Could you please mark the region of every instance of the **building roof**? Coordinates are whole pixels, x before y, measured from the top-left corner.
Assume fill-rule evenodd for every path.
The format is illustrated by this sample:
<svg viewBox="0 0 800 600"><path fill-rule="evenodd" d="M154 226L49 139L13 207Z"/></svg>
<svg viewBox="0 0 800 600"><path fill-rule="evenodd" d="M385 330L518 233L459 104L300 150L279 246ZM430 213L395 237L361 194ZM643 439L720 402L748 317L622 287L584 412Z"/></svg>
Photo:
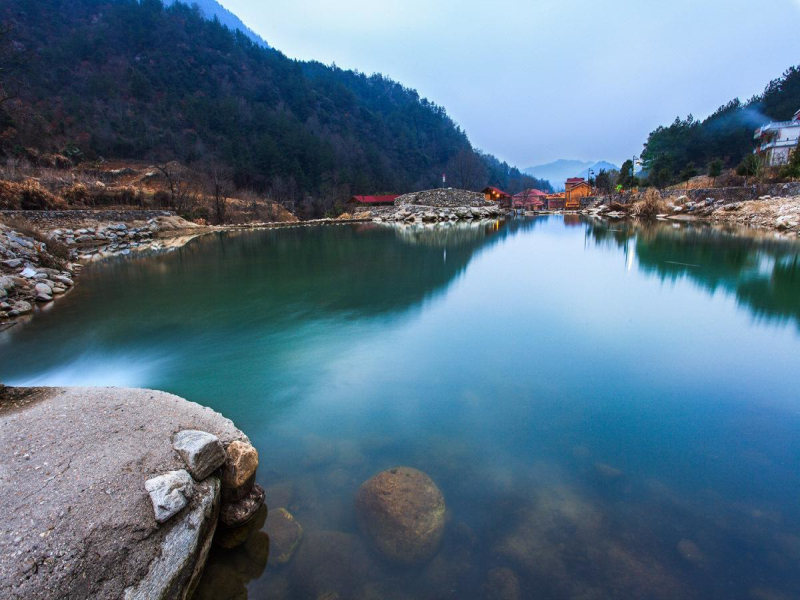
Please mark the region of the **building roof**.
<svg viewBox="0 0 800 600"><path fill-rule="evenodd" d="M489 186L482 190L482 194L493 193L501 197L505 197L506 198L511 196L498 188L491 186Z"/></svg>
<svg viewBox="0 0 800 600"><path fill-rule="evenodd" d="M532 188L518 193L513 196L514 199L523 199L535 197L545 197L548 195L543 191L536 189Z"/></svg>
<svg viewBox="0 0 800 600"><path fill-rule="evenodd" d="M399 197L399 195L377 195L379 196L371 195L361 195L357 196L353 196L350 200L350 202L354 202L366 204L386 204L393 203L395 199Z"/></svg>
<svg viewBox="0 0 800 600"><path fill-rule="evenodd" d="M565 183L573 183L578 184L576 183L586 182L585 178L581 177L576 177L572 178L568 178Z"/></svg>

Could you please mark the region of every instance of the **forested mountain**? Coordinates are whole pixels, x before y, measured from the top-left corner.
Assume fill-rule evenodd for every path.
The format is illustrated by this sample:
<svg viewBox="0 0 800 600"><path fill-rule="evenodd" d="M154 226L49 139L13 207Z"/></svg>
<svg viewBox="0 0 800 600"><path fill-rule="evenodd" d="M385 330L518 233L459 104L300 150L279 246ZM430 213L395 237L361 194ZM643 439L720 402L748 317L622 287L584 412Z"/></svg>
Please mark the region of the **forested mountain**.
<svg viewBox="0 0 800 600"><path fill-rule="evenodd" d="M736 167L754 148L753 134L755 129L772 120L789 120L800 107L800 67L792 67L768 85L763 93L746 102L736 99L721 107L706 120L695 120L691 115L685 119L677 118L670 126L660 127L650 134L642 154L642 159L651 183L660 186L668 185L700 173L707 172L709 164L716 159L720 159L725 167Z"/></svg>
<svg viewBox="0 0 800 600"><path fill-rule="evenodd" d="M8 26L9 45L23 62L14 75L22 84L18 97L2 104L0 150L7 155L30 147L66 153L73 158L124 158L160 161L177 160L208 171L223 171L237 186L272 192L281 199L345 198L352 194L400 193L437 186L442 173L456 158L467 154L484 165L484 181L470 180L474 186L504 183L488 179L493 172L522 180L520 172L474 151L465 133L449 118L444 109L420 97L416 92L384 77L291 60L278 51L255 44L245 34L204 18L198 7L177 3L166 8L159 0L0 0L0 16Z"/></svg>
<svg viewBox="0 0 800 600"><path fill-rule="evenodd" d="M268 47L267 42L243 23L240 18L230 11L215 0L186 0L185 3L191 5L196 4L207 19L218 19L221 24L235 31L240 31L243 33L256 44L264 47ZM174 3L177 0L164 0L164 4L168 6Z"/></svg>

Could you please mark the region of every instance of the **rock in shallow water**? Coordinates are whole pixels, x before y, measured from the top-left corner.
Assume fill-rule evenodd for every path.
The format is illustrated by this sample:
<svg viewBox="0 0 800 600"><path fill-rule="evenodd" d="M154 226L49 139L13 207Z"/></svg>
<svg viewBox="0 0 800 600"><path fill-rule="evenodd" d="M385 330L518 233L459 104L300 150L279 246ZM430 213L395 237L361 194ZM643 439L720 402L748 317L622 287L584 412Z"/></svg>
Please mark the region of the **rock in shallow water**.
<svg viewBox="0 0 800 600"><path fill-rule="evenodd" d="M258 484L254 484L249 494L237 502L227 504L223 503L220 514L220 519L223 524L228 527L238 527L245 524L254 516L264 503L265 492Z"/></svg>
<svg viewBox="0 0 800 600"><path fill-rule="evenodd" d="M163 524L184 508L191 497L193 489L193 481L191 476L186 470L170 471L163 475L146 480L145 487L149 494L153 505L156 521Z"/></svg>
<svg viewBox="0 0 800 600"><path fill-rule="evenodd" d="M284 564L290 561L303 536L303 528L285 508L279 508L270 513L266 523L265 530L269 536L272 562L274 564Z"/></svg>
<svg viewBox="0 0 800 600"><path fill-rule="evenodd" d="M385 556L394 561L404 564L412 564L430 559L437 550L443 534L445 521L445 502L441 492L427 474L412 468L398 467L378 474L361 485L356 496L356 509L359 526Z"/></svg>
<svg viewBox="0 0 800 600"><path fill-rule="evenodd" d="M175 435L173 441L173 447L181 457L194 479L201 482L225 462L226 458L224 447L217 437L209 433L196 430L183 430Z"/></svg>
<svg viewBox="0 0 800 600"><path fill-rule="evenodd" d="M233 441L226 449L227 456L222 472L223 502L233 502L242 499L251 491L259 461L258 452L252 445L241 441Z"/></svg>

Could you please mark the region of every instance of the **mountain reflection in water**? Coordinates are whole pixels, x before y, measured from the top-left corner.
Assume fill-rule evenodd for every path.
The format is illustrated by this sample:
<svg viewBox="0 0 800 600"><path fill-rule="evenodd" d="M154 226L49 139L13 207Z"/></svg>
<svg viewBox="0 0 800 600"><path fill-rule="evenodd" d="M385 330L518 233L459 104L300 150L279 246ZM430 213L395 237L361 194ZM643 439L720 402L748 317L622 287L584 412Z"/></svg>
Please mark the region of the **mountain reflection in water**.
<svg viewBox="0 0 800 600"><path fill-rule="evenodd" d="M553 216L471 224L394 227L374 224L290 228L203 236L174 251L146 258L121 258L88 267L76 289L29 323L0 333L0 378L7 383L118 383L164 389L220 410L248 434L262 457L258 475L270 508L255 519L244 543L234 550L213 549L197 598L353 599L532 598L764 599L800 597L800 417L797 374L800 370L800 246L771 238L735 235L706 227L612 224ZM401 465L426 471L442 491L448 508L442 545L429 563L401 568L384 560L367 542L356 525L353 502L359 485L377 472ZM305 532L297 550L284 563L287 545L277 520L287 509Z"/></svg>

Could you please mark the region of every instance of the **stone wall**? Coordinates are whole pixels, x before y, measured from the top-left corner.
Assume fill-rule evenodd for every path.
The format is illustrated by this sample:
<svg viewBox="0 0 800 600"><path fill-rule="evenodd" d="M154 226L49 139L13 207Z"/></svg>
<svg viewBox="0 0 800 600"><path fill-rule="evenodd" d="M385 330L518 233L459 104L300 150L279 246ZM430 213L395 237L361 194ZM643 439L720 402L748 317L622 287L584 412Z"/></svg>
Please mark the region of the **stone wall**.
<svg viewBox="0 0 800 600"><path fill-rule="evenodd" d="M92 220L97 221L120 222L146 221L153 218L167 216L175 216L175 211L163 210L110 209L108 210L7 210L0 211L0 218L21 218L35 223L39 222L59 220Z"/></svg>

